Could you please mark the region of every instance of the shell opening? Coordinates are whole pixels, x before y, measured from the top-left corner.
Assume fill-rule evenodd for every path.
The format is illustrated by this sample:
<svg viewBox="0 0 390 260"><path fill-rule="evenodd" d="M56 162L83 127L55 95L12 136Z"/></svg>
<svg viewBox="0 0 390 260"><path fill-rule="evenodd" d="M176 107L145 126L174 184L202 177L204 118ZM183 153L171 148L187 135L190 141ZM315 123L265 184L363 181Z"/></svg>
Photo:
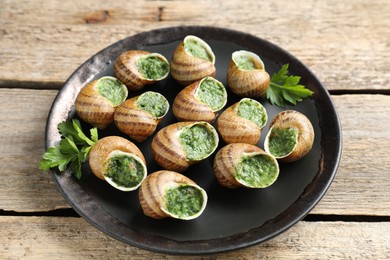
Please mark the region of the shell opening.
<svg viewBox="0 0 390 260"><path fill-rule="evenodd" d="M218 135L216 131L213 126L208 123L204 122L197 122L193 124L186 127L180 131L179 136L179 140L182 146L188 160L191 161L199 161L204 159L211 155L216 149L218 145L219 139Z"/></svg>
<svg viewBox="0 0 390 260"><path fill-rule="evenodd" d="M237 115L249 120L256 124L259 128L263 128L267 122L268 119L266 110L260 103L253 99L248 98L244 98L239 101L239 104L237 108Z"/></svg>
<svg viewBox="0 0 390 260"><path fill-rule="evenodd" d="M117 189L124 191L131 191L137 189L141 184L145 178L147 174L147 170L145 165L143 161L138 157L130 153L123 152L118 150L113 150L109 155L104 165L104 172L103 176L106 181L111 185Z"/></svg>
<svg viewBox="0 0 390 260"><path fill-rule="evenodd" d="M105 77L100 78L95 86L97 92L102 96L108 99L110 103L114 106L118 106L126 100L128 94L128 90L126 86L120 81L114 77L109 76L105 76Z"/></svg>
<svg viewBox="0 0 390 260"><path fill-rule="evenodd" d="M136 102L136 105L138 108L150 113L151 114L157 119L164 117L167 113L169 109L169 103L167 99L161 94L157 92L149 91L146 92L140 95Z"/></svg>
<svg viewBox="0 0 390 260"><path fill-rule="evenodd" d="M253 154L248 154L242 157L240 161L236 167L236 173L235 177L237 181L247 187L252 188L264 188L269 186L275 182L279 174L279 167L278 163L274 157L268 154L264 153L255 153Z"/></svg>
<svg viewBox="0 0 390 260"><path fill-rule="evenodd" d="M179 185L175 187L171 187L165 191L165 195L164 198L166 202L165 207L162 207L162 210L167 214L172 217L180 219L187 220L193 219L201 215L205 208L207 203L207 193L201 188L197 186L191 185Z"/></svg>
<svg viewBox="0 0 390 260"><path fill-rule="evenodd" d="M227 101L227 93L225 88L221 82L212 77L204 77L206 78L202 79L195 93L195 96L201 101L210 107L215 112L220 110L226 105Z"/></svg>
<svg viewBox="0 0 390 260"><path fill-rule="evenodd" d="M285 128L272 127L266 137L265 143L264 145L267 152L272 155L276 158L282 158L287 156L291 154L294 150L298 143L298 136L299 132L298 129L293 127Z"/></svg>
<svg viewBox="0 0 390 260"><path fill-rule="evenodd" d="M183 42L186 52L192 56L197 57L201 59L209 61L214 64L215 62L215 56L210 46L204 41L201 38L191 35L185 37Z"/></svg>
<svg viewBox="0 0 390 260"><path fill-rule="evenodd" d="M242 51L237 51L232 54L232 59L238 68L242 70L265 70L265 67L263 62L258 55L252 52L241 50Z"/></svg>
<svg viewBox="0 0 390 260"><path fill-rule="evenodd" d="M170 68L169 63L165 57L157 53L153 53L143 56L142 56L137 60L135 64L140 73L145 79L150 80L161 80L165 78L169 74L169 70Z"/></svg>

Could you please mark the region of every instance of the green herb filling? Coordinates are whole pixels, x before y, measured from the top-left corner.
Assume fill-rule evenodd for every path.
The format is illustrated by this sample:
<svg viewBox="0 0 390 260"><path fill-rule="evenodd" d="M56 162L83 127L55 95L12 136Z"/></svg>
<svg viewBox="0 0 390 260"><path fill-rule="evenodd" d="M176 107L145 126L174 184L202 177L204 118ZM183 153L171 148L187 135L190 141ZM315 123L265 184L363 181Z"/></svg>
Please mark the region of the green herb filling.
<svg viewBox="0 0 390 260"><path fill-rule="evenodd" d="M169 65L167 62L156 56L150 55L148 55L148 56L140 58L136 63L137 68L138 68L140 73L147 79L154 80L158 80L164 77L169 71Z"/></svg>
<svg viewBox="0 0 390 260"><path fill-rule="evenodd" d="M119 155L111 157L107 160L105 168L106 170L105 176L108 177L119 186L128 187L132 187L136 186L143 180L144 174L144 168L142 164L133 158L127 155Z"/></svg>
<svg viewBox="0 0 390 260"><path fill-rule="evenodd" d="M204 44L200 42L195 39L189 39L184 42L184 47L187 52L193 56L205 60L212 62L213 62L213 58L211 54L209 52L204 46Z"/></svg>
<svg viewBox="0 0 390 260"><path fill-rule="evenodd" d="M294 128L288 128L282 129L272 128L269 138L268 143L269 150L272 155L276 157L283 157L291 153L296 145L298 136L298 130Z"/></svg>
<svg viewBox="0 0 390 260"><path fill-rule="evenodd" d="M267 118L266 112L263 106L258 102L252 99L246 98L242 100L241 100L238 107L237 115L241 116L242 117L251 121L261 128L266 124Z"/></svg>
<svg viewBox="0 0 390 260"><path fill-rule="evenodd" d="M137 99L136 104L137 107L152 114L155 118L159 118L165 115L168 109L168 102L164 96L159 93L150 91L144 93Z"/></svg>
<svg viewBox="0 0 390 260"><path fill-rule="evenodd" d="M249 57L245 55L237 55L234 59L234 61L238 68L242 70L253 70L257 69L255 62L254 62L252 57Z"/></svg>
<svg viewBox="0 0 390 260"><path fill-rule="evenodd" d="M226 103L227 94L223 84L213 78L207 78L202 81L198 91L197 92L197 98L212 108L213 111L216 111L222 108Z"/></svg>
<svg viewBox="0 0 390 260"><path fill-rule="evenodd" d="M278 175L278 167L274 160L267 155L258 154L258 155L244 157L238 165L236 169L236 178L247 184L252 187L256 187L260 188L262 187L266 187L270 185L274 182Z"/></svg>
<svg viewBox="0 0 390 260"><path fill-rule="evenodd" d="M120 104L126 99L127 95L126 87L118 80L114 78L103 78L98 81L96 88L98 93L109 100L114 106L118 106Z"/></svg>
<svg viewBox="0 0 390 260"><path fill-rule="evenodd" d="M200 190L192 186L184 185L175 188L169 189L166 193L165 197L167 210L174 215L178 216L179 218L183 218L192 216L198 213L202 208L204 201L202 193Z"/></svg>

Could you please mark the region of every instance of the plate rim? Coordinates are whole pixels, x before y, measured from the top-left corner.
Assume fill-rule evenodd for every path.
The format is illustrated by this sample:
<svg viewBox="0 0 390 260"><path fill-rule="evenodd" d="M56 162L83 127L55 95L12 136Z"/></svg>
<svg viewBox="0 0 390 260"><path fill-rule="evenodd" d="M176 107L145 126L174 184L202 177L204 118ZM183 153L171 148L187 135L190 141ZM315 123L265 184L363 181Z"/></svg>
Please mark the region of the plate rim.
<svg viewBox="0 0 390 260"><path fill-rule="evenodd" d="M326 100L325 104L314 97L315 110L318 114L321 132L321 162L318 172L297 199L286 209L282 213L258 227L253 228L247 232L239 233L226 237L203 240L185 241L178 241L163 237L144 233L132 229L113 217L103 208L95 203L92 198L86 198L87 208L81 208L69 195L69 190L65 190L61 183L69 183L74 182L69 169L60 174L55 170L51 170L53 178L59 191L73 209L88 222L104 233L123 242L140 248L159 253L186 255L200 255L226 252L244 248L264 242L284 232L301 220L314 208L323 197L329 188L337 172L342 152L342 140L341 125L337 111L329 92L309 68L287 51L268 41L257 36L244 32L226 28L210 26L173 26L146 31L131 35L108 46L93 55L78 67L68 78L56 96L50 109L46 124L45 137L45 149L53 145L53 139L59 140L59 135L53 127L52 123L56 120L52 113L60 113L60 118L66 115L71 111L58 111L58 102L69 87L68 83L77 76L80 69L91 63L104 54L112 52L112 48L118 48L133 40L137 44L146 45L143 40L148 39L150 44L164 44L158 41L158 37L167 33L178 35L210 33L239 36L254 41L260 41L290 61L290 68L295 68L306 74L310 75L311 79L321 92L313 94ZM323 128L331 129L334 133L331 140L324 140ZM79 188L71 190L77 196L89 196L84 190ZM324 111L332 117L330 126L327 125L328 121L321 117L324 113L319 111ZM115 224L114 229L101 224L100 220ZM106 214L92 217L87 212L107 213ZM332 150L332 157L329 162L329 150ZM73 95L77 94L78 90L73 90ZM156 34L157 38L147 36ZM332 148L326 143L333 143ZM328 174L322 174L326 169ZM316 183L314 188L312 182Z"/></svg>

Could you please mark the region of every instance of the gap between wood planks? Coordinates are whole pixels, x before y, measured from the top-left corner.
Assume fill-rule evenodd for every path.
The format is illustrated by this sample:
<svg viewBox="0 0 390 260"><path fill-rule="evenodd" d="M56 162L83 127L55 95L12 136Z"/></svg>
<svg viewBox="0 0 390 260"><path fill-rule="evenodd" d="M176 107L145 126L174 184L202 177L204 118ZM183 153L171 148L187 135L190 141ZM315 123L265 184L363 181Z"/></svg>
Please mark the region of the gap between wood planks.
<svg viewBox="0 0 390 260"><path fill-rule="evenodd" d="M312 222L333 222L337 221L342 222L390 222L390 216L378 216L356 215L331 215L313 214L309 214L301 221ZM29 217L80 217L72 208L68 208L66 209L59 209L48 211L27 212L23 212L11 211L0 210L0 216Z"/></svg>

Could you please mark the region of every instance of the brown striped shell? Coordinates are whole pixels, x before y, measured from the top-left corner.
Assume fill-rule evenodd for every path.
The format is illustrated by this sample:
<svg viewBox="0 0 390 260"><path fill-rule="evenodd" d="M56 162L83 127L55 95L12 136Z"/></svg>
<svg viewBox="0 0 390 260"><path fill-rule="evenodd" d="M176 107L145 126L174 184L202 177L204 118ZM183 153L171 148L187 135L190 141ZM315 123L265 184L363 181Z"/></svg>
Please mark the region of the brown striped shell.
<svg viewBox="0 0 390 260"><path fill-rule="evenodd" d="M75 110L77 115L84 121L100 129L103 129L113 122L114 117L114 113L116 105L111 102L110 100L98 93L96 88L100 80L104 79L117 80L113 77L106 76L98 79L91 82L82 88L76 98L75 105ZM122 102L126 99L128 94L127 89L122 83L121 85L124 93Z"/></svg>
<svg viewBox="0 0 390 260"><path fill-rule="evenodd" d="M192 165L199 162L200 160L195 161L188 159L179 138L181 132L192 125L199 124L205 125L213 134L216 141L216 145L214 150L208 154L204 159L211 155L217 147L219 141L217 133L213 126L206 122L179 122L167 126L158 131L154 137L152 141L152 153L155 160L160 166L167 170L182 172L188 169Z"/></svg>
<svg viewBox="0 0 390 260"><path fill-rule="evenodd" d="M232 189L240 187L253 188L264 188L269 186L277 179L279 172L279 167L277 162L275 158L268 154L260 148L254 145L242 143L233 143L225 146L218 151L214 159L214 163L213 167L215 176L218 182L224 187ZM274 163L277 170L276 175L271 181L266 183L262 186L254 187L246 183L241 181L236 177L236 173L238 165L242 160L246 156L254 156L256 155L263 155L269 157Z"/></svg>
<svg viewBox="0 0 390 260"><path fill-rule="evenodd" d="M114 68L116 77L124 83L130 91L134 91L142 89L145 85L154 83L163 79L167 77L169 73L169 65L168 68L168 72L162 77L158 79L149 79L142 75L137 66L136 63L139 59L144 57L151 56L157 57L168 64L169 63L164 56L158 53L151 53L146 51L138 50L131 50L122 53L117 59L114 65Z"/></svg>
<svg viewBox="0 0 390 260"><path fill-rule="evenodd" d="M216 70L214 65L215 61L215 56L211 49L209 45L201 39L195 36L189 35L177 46L173 54L170 65L171 74L174 79L180 84L186 86L203 78L207 76L215 76ZM190 41L193 41L204 47L208 53L210 57L211 61L199 58L186 51L185 44Z"/></svg>
<svg viewBox="0 0 390 260"><path fill-rule="evenodd" d="M225 142L229 144L232 143L246 143L250 144L255 145L259 142L261 135L262 128L264 127L266 122L264 122L264 126L260 127L256 124L248 119L245 118L238 115L238 108L240 103L248 98L244 98L229 107L218 117L217 122L217 129L220 135Z"/></svg>
<svg viewBox="0 0 390 260"><path fill-rule="evenodd" d="M315 135L313 126L308 118L303 114L297 111L293 110L286 110L277 114L272 120L270 124L270 128L265 139L264 147L267 152L271 154L269 147L270 138L271 134L271 130L274 128L282 129L291 128L298 130L298 134L296 146L294 148L290 153L284 156L280 157L276 157L279 161L284 162L293 162L298 160L307 155L313 146L314 140Z"/></svg>
<svg viewBox="0 0 390 260"><path fill-rule="evenodd" d="M124 191L130 191L138 188L141 182L137 186L133 187L123 187L116 185L109 178L105 176L105 162L112 156L121 153L125 154L135 159L143 165L145 174L144 179L146 176L147 172L145 159L142 153L136 145L130 141L122 137L116 136L108 136L98 140L92 147L89 154L89 164L91 169L95 176L102 180L106 180L109 184L118 189Z"/></svg>
<svg viewBox="0 0 390 260"><path fill-rule="evenodd" d="M225 105L227 100L227 95L225 91L225 100L224 105L217 109L218 110L213 110L210 106L201 101L197 96L197 92L202 84L203 80L210 78L208 77L203 78L203 79L193 83L186 87L177 94L174 100L172 108L174 116L180 121L203 121L211 123L215 120L218 111L222 109Z"/></svg>
<svg viewBox="0 0 390 260"><path fill-rule="evenodd" d="M258 55L248 51L240 50L242 51L237 51L232 54L232 57L229 63L227 75L227 83L230 88L232 92L240 96L247 97L260 97L264 95L268 86L270 82L270 78L269 74L265 71L265 67L263 62ZM252 61L255 67L255 69L248 70L239 68L237 61L239 57L243 57Z"/></svg>
<svg viewBox="0 0 390 260"><path fill-rule="evenodd" d="M150 113L137 107L136 103L138 99L141 95L134 97L127 100L117 107L114 114L114 120L115 124L120 131L126 134L138 142L142 142L154 133L157 127L161 120L166 114L169 110L167 109L164 115L160 117L156 118ZM168 106L169 109L169 103Z"/></svg>
<svg viewBox="0 0 390 260"><path fill-rule="evenodd" d="M167 218L167 217L188 220L196 218L201 215L205 208L207 203L207 193L193 181L187 177L179 173L173 171L162 170L153 173L147 176L147 177L140 187L138 195L139 195L139 200L144 214L148 216L156 219ZM166 203L165 194L170 188L174 188L180 185L187 185L192 186L200 190L203 197L203 204L201 210L197 214L183 218L171 213L167 210Z"/></svg>

